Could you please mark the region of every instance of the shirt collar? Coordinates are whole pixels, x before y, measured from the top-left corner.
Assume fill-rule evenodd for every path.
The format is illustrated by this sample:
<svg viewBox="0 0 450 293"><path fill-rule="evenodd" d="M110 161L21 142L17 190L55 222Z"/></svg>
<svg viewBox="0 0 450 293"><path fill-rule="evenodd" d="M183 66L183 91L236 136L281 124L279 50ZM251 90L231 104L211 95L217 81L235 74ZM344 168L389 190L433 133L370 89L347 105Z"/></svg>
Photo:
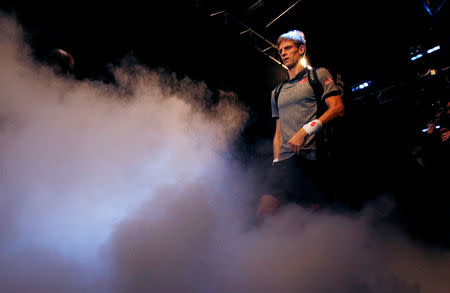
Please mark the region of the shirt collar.
<svg viewBox="0 0 450 293"><path fill-rule="evenodd" d="M290 79L289 78L288 76L285 81L286 82L293 82L299 80L307 73L308 69L309 68L305 68L297 74L294 78Z"/></svg>

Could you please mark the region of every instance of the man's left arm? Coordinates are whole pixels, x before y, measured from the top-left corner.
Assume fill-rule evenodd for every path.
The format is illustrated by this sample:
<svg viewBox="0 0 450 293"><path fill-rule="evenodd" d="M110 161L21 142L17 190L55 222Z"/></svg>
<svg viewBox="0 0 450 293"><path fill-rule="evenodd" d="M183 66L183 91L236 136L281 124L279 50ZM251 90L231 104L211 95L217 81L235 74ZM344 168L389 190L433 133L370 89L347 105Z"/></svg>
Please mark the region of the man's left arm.
<svg viewBox="0 0 450 293"><path fill-rule="evenodd" d="M330 122L339 117L343 117L344 115L344 105L341 96L337 95L335 96L331 96L325 99L325 103L326 103L328 107L327 111L326 111L318 118L322 124L326 124Z"/></svg>

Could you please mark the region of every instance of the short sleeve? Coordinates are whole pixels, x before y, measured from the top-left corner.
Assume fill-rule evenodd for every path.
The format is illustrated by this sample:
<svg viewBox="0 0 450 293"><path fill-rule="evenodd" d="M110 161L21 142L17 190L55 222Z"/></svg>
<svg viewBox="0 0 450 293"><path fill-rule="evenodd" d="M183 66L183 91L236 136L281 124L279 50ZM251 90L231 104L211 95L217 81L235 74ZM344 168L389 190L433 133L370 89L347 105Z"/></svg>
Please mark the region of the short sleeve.
<svg viewBox="0 0 450 293"><path fill-rule="evenodd" d="M324 100L329 97L331 96L335 96L343 94L342 93L342 92L336 84L332 76L329 71L325 68L318 68L317 71L317 75L319 80L322 85L324 90L321 99Z"/></svg>
<svg viewBox="0 0 450 293"><path fill-rule="evenodd" d="M271 106L272 118L279 118L279 114L278 107L275 101L275 95L276 89L274 89L271 94Z"/></svg>

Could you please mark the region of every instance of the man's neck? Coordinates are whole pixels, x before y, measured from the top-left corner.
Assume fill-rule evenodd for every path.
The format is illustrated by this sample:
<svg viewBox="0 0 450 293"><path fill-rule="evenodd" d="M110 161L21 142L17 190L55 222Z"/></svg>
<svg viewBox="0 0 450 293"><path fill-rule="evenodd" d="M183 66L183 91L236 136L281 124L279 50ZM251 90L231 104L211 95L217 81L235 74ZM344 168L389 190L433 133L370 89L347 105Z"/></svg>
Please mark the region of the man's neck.
<svg viewBox="0 0 450 293"><path fill-rule="evenodd" d="M305 67L299 62L298 62L296 66L290 69L289 68L288 75L289 73L289 78L290 80L297 76L297 74L301 72Z"/></svg>

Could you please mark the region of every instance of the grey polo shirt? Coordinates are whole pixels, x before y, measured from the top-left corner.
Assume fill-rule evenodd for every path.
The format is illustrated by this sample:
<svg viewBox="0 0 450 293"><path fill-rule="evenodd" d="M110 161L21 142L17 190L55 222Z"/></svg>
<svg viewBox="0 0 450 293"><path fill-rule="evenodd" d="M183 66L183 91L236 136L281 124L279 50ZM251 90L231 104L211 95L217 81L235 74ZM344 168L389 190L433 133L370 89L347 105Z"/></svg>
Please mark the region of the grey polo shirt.
<svg viewBox="0 0 450 293"><path fill-rule="evenodd" d="M296 76L298 77L288 81L282 86L278 99L278 106L275 102L275 88L272 92L271 98L272 114L272 118L279 118L280 122L282 137L282 143L279 158L280 161L288 158L295 154L290 150L287 143L298 130L305 124L310 122L316 118L317 104L314 92L308 81L307 69L305 69ZM340 90L336 86L332 77L328 70L324 68L317 68L317 75L319 80L323 86L324 91L322 97L320 97L322 101L331 96L340 94ZM300 155L311 160L316 160L316 151L315 134L307 136L304 146L300 149Z"/></svg>

